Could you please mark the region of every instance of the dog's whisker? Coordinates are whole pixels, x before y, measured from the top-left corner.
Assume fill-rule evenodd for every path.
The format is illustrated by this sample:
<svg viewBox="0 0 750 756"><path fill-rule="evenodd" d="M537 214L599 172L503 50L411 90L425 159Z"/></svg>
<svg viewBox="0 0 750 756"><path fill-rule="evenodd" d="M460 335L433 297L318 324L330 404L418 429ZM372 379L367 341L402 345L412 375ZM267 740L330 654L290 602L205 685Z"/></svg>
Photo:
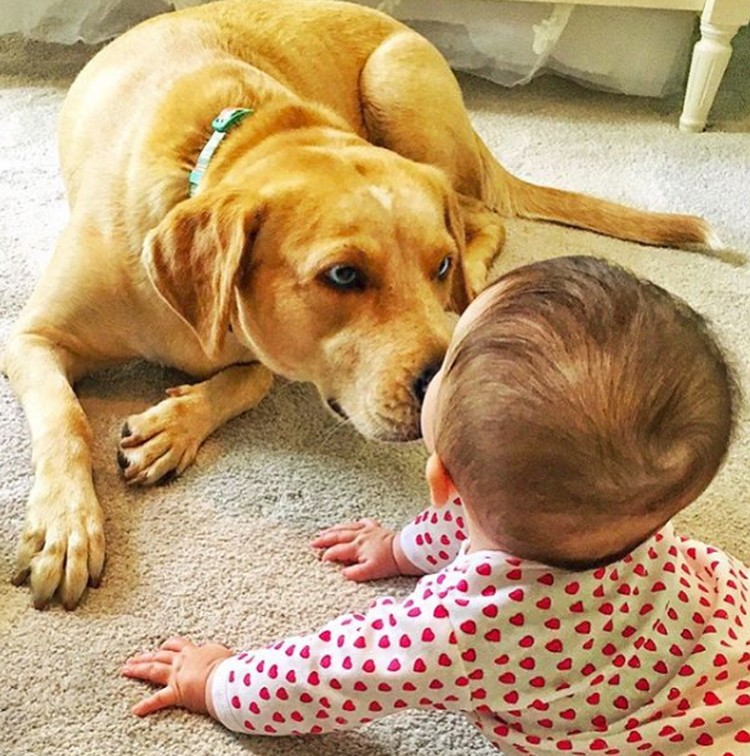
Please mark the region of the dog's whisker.
<svg viewBox="0 0 750 756"><path fill-rule="evenodd" d="M346 418L341 418L336 421L334 427L327 433L320 442L320 446L323 447L334 435L336 433L344 427L348 426L352 424L350 420Z"/></svg>

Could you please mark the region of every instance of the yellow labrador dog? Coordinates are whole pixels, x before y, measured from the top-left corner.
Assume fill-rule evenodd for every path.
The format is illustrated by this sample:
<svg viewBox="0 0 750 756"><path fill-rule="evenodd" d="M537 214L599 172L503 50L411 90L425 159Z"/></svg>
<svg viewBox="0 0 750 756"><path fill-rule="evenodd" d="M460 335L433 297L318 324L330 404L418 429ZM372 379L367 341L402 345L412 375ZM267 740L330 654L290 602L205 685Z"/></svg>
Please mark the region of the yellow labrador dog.
<svg viewBox="0 0 750 756"><path fill-rule="evenodd" d="M100 582L105 554L102 511L92 483L91 431L71 385L97 367L138 357L177 367L200 381L170 390L164 402L126 421L117 458L129 483L152 484L189 466L203 440L222 423L257 404L270 389L273 374L314 383L325 401L366 436L398 442L418 437L420 402L450 338L452 318L483 285L486 269L503 244L503 216L520 216L558 222L648 244L673 246L708 242L708 227L695 217L645 213L575 194L530 185L506 173L472 129L456 81L442 57L424 39L385 15L353 4L323 0L228 0L148 20L103 49L78 76L64 104L60 125L61 162L72 212L47 273L40 281L7 345L4 367L25 410L31 433L35 476L13 581L30 581L35 606L44 607L57 592L65 607L75 607L87 585Z"/></svg>

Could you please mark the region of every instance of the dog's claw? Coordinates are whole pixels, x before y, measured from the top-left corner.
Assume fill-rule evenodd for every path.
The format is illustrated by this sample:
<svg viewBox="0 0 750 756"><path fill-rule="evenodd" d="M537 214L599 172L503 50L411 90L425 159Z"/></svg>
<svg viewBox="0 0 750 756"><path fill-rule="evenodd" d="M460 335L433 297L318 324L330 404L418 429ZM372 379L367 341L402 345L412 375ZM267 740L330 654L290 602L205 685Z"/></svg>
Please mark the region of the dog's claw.
<svg viewBox="0 0 750 756"><path fill-rule="evenodd" d="M11 582L14 586L18 587L22 585L27 581L30 574L30 569L26 568L15 573L11 578Z"/></svg>
<svg viewBox="0 0 750 756"><path fill-rule="evenodd" d="M125 421L121 429L120 434L120 438L126 438L132 435L132 432L127 421Z"/></svg>
<svg viewBox="0 0 750 756"><path fill-rule="evenodd" d="M177 471L174 469L169 471L157 481L156 480L156 485L161 486L168 485L179 477Z"/></svg>
<svg viewBox="0 0 750 756"><path fill-rule="evenodd" d="M130 461L121 450L117 450L117 461L118 465L123 472L130 466Z"/></svg>

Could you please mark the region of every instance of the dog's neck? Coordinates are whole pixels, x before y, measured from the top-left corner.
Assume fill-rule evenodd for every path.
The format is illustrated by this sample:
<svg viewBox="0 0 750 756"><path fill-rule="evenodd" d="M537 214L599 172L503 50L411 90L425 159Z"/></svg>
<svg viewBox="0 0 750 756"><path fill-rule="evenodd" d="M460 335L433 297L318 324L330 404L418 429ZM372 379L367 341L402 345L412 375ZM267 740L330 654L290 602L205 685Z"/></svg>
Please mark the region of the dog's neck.
<svg viewBox="0 0 750 756"><path fill-rule="evenodd" d="M253 108L225 108L212 122L213 134L204 146L199 155L195 165L188 178L190 196L194 196L197 192L202 178L215 152L228 133L246 118L254 113Z"/></svg>
<svg viewBox="0 0 750 756"><path fill-rule="evenodd" d="M210 184L212 171L219 175L226 173L226 168L248 157L251 151L255 160L260 160L263 156L280 148L282 144L299 144L309 140L315 144L333 140L338 144L362 141L361 137L342 119L327 108L292 102L277 102L272 100L266 104L257 107L253 116L239 124L225 144L212 161L205 175ZM325 130L325 136L322 140L321 130Z"/></svg>

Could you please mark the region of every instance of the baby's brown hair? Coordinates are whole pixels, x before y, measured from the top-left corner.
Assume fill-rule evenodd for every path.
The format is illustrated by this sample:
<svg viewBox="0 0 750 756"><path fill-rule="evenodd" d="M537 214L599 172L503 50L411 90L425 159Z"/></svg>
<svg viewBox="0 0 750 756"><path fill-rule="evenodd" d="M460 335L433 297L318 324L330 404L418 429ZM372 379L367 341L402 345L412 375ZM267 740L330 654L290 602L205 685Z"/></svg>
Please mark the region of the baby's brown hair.
<svg viewBox="0 0 750 756"><path fill-rule="evenodd" d="M435 426L435 449L482 530L517 555L564 567L585 568L618 558L649 536L705 489L724 460L733 428L738 392L729 365L705 320L689 306L660 287L608 262L590 257L567 257L531 264L504 275L483 294L474 321L457 335L446 358Z"/></svg>

